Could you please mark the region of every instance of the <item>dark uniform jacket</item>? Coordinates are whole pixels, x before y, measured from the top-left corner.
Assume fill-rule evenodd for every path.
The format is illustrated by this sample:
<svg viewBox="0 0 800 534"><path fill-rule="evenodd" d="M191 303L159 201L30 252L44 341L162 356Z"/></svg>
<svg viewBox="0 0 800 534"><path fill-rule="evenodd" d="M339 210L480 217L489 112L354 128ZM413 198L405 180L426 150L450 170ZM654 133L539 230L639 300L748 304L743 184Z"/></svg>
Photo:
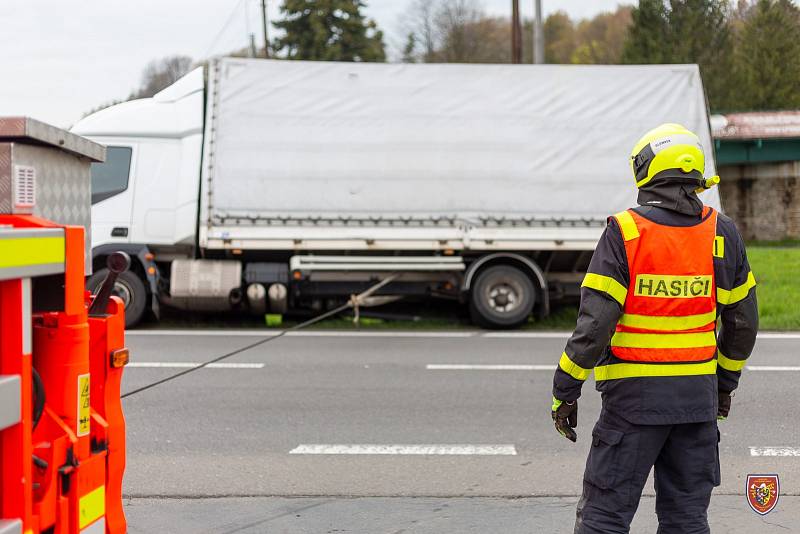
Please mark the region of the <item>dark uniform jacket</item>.
<svg viewBox="0 0 800 534"><path fill-rule="evenodd" d="M729 303L717 305L717 315L720 320L717 344L721 356L716 375L661 377L641 377L599 381L596 388L602 393L603 407L635 424L674 424L710 421L717 417L717 391L730 392L738 387L741 371L724 368L741 368L740 362L748 358L754 346L758 324L758 316L755 289L742 238L731 219L719 213L716 234L724 239L724 257L714 257L714 269L718 294L725 294ZM609 344L622 311L621 304L606 292L582 286L580 307L576 328L565 348L565 354L572 362L587 370L596 366L622 362L611 354ZM627 288L630 282L626 252L620 228L614 218L610 218L608 225L598 244L587 271L612 278ZM656 206L640 206L634 209L640 215L658 224L684 227L699 224L700 216L686 214ZM559 368L554 375L553 396L564 401L574 401L579 397L583 383Z"/></svg>

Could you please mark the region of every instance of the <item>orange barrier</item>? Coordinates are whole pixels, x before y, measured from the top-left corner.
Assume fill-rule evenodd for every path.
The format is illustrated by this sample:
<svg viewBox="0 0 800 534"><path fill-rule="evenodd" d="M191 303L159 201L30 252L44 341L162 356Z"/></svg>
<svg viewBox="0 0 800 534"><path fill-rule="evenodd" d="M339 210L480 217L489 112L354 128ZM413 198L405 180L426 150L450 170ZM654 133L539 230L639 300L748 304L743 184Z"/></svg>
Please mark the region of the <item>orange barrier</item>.
<svg viewBox="0 0 800 534"><path fill-rule="evenodd" d="M124 305L113 296L101 312L88 316L93 297L84 291L84 228L55 225L32 216L0 215L0 377L19 377L19 420L0 430L0 475L0 527L19 525L19 532L34 534L126 533L126 525L121 496L125 459L125 423L120 400L120 383L128 352L124 347Z"/></svg>

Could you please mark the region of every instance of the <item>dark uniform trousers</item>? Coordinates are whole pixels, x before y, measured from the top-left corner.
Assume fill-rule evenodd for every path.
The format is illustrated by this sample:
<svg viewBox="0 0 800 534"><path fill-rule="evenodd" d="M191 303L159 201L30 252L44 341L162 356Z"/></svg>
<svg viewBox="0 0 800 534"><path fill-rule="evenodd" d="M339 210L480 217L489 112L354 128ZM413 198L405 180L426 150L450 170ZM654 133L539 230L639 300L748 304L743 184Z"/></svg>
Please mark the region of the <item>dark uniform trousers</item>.
<svg viewBox="0 0 800 534"><path fill-rule="evenodd" d="M584 476L583 493L577 507L575 534L627 534L638 506L642 491L651 470L655 467L656 510L659 522L658 534L705 534L710 532L707 520L707 510L713 488L720 484L720 473L718 448L719 436L716 421L667 425L635 425L604 409L592 432L592 443Z"/></svg>

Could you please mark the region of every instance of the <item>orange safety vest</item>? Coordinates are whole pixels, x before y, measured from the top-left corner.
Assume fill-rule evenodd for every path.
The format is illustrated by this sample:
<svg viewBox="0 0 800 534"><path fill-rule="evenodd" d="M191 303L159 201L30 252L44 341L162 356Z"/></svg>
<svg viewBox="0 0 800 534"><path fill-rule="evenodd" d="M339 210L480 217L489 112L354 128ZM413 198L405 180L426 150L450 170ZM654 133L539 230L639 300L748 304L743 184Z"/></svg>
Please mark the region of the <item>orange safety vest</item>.
<svg viewBox="0 0 800 534"><path fill-rule="evenodd" d="M699 362L713 359L716 351L716 291L713 254L715 244L717 212L706 205L703 211L703 222L693 227L674 227L657 224L630 210L615 215L623 235L627 257L630 281L621 316L610 344L613 355L622 360L647 363Z"/></svg>

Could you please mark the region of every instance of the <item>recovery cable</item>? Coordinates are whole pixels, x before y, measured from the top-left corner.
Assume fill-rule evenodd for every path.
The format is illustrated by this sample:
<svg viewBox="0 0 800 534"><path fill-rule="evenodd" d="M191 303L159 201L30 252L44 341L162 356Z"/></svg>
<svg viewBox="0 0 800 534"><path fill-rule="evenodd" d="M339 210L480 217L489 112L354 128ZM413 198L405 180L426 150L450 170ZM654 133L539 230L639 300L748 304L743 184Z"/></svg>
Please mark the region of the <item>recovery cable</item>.
<svg viewBox="0 0 800 534"><path fill-rule="evenodd" d="M358 310L365 300L376 292L396 279L400 274L393 273L361 293L353 295L346 303L306 321L298 324L273 335L261 339L255 342L192 367L128 392L121 395L121 399L135 395L208 366L280 338L291 332L300 330L337 315L346 310L351 308L355 310L356 317L358 317Z"/></svg>

